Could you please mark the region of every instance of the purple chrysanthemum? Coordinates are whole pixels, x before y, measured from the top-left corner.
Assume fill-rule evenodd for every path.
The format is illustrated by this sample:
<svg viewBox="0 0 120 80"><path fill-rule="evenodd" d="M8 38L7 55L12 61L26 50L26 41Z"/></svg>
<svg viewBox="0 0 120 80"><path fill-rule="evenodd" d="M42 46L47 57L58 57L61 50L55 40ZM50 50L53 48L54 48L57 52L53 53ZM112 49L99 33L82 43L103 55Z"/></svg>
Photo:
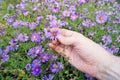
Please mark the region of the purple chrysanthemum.
<svg viewBox="0 0 120 80"><path fill-rule="evenodd" d="M3 51L0 47L0 54L4 53L3 52Z"/></svg>
<svg viewBox="0 0 120 80"><path fill-rule="evenodd" d="M50 55L50 60L55 60L59 57L54 54L50 54L49 57Z"/></svg>
<svg viewBox="0 0 120 80"><path fill-rule="evenodd" d="M57 63L52 64L50 68L51 72L56 73L60 71L62 68L63 70L63 64L59 62Z"/></svg>
<svg viewBox="0 0 120 80"><path fill-rule="evenodd" d="M106 44L108 44L112 42L112 39L110 35L105 35L102 37L102 41Z"/></svg>
<svg viewBox="0 0 120 80"><path fill-rule="evenodd" d="M118 53L119 49L120 48L114 45L112 45L110 49L110 53L114 54L117 53Z"/></svg>
<svg viewBox="0 0 120 80"><path fill-rule="evenodd" d="M92 75L86 74L85 73L85 77L89 80L94 80L94 77L90 76Z"/></svg>
<svg viewBox="0 0 120 80"><path fill-rule="evenodd" d="M27 71L31 70L31 64L27 64L25 67Z"/></svg>
<svg viewBox="0 0 120 80"><path fill-rule="evenodd" d="M98 14L96 17L96 21L101 24L105 23L106 22L108 18L106 14Z"/></svg>
<svg viewBox="0 0 120 80"><path fill-rule="evenodd" d="M83 26L88 27L90 26L91 22L89 19L85 19L82 23Z"/></svg>
<svg viewBox="0 0 120 80"><path fill-rule="evenodd" d="M43 63L49 60L49 55L47 54L40 54L41 63L42 61Z"/></svg>
<svg viewBox="0 0 120 80"><path fill-rule="evenodd" d="M43 53L44 52L44 48L41 46L37 46L36 49L36 53L39 55Z"/></svg>
<svg viewBox="0 0 120 80"><path fill-rule="evenodd" d="M35 59L34 61L33 59L32 66L32 67L39 66L41 66L40 60L39 59Z"/></svg>
<svg viewBox="0 0 120 80"><path fill-rule="evenodd" d="M1 37L4 33L5 35L5 29L0 29L0 35Z"/></svg>
<svg viewBox="0 0 120 80"><path fill-rule="evenodd" d="M41 41L41 36L39 34L34 32L35 33L32 33L31 37L31 41L34 42L40 43Z"/></svg>
<svg viewBox="0 0 120 80"><path fill-rule="evenodd" d="M29 36L28 38L27 34L24 34L20 33L17 38L19 41L24 42L28 41L28 40Z"/></svg>
<svg viewBox="0 0 120 80"><path fill-rule="evenodd" d="M32 74L36 76L39 76L42 71L40 67L41 66L34 66L36 67L32 67Z"/></svg>
<svg viewBox="0 0 120 80"><path fill-rule="evenodd" d="M58 28L62 26L62 24L60 20L54 20L50 22L50 26L53 28Z"/></svg>
<svg viewBox="0 0 120 80"><path fill-rule="evenodd" d="M72 13L72 15L70 17L71 20L74 21L78 18L78 15L76 13Z"/></svg>
<svg viewBox="0 0 120 80"><path fill-rule="evenodd" d="M3 50L3 55L5 55L9 53L12 49L11 50L11 46L6 46L6 48L7 49Z"/></svg>
<svg viewBox="0 0 120 80"><path fill-rule="evenodd" d="M23 10L23 12L24 16L28 16L30 12L26 10Z"/></svg>
<svg viewBox="0 0 120 80"><path fill-rule="evenodd" d="M53 21L57 19L56 16L52 15L47 15L46 18L48 20Z"/></svg>
<svg viewBox="0 0 120 80"><path fill-rule="evenodd" d="M117 37L117 42L120 42L120 36Z"/></svg>
<svg viewBox="0 0 120 80"><path fill-rule="evenodd" d="M62 15L65 17L70 17L71 12L66 10L64 11L63 11Z"/></svg>
<svg viewBox="0 0 120 80"><path fill-rule="evenodd" d="M46 39L47 38L53 40L57 40L57 36L58 36L60 32L58 30L53 32L50 32L49 29L44 29Z"/></svg>
<svg viewBox="0 0 120 80"><path fill-rule="evenodd" d="M83 0L78 0L81 5L85 3L87 1Z"/></svg>
<svg viewBox="0 0 120 80"><path fill-rule="evenodd" d="M15 39L13 39L8 43L10 44L9 48L12 52L13 51L17 50L19 46L17 42L19 40Z"/></svg>
<svg viewBox="0 0 120 80"><path fill-rule="evenodd" d="M31 58L35 58L37 56L36 49L37 48L31 48L30 50L29 48L28 54Z"/></svg>
<svg viewBox="0 0 120 80"><path fill-rule="evenodd" d="M3 63L9 60L9 55L2 55L2 59L1 60Z"/></svg>
<svg viewBox="0 0 120 80"><path fill-rule="evenodd" d="M47 76L46 75L41 79L44 80L53 80L54 76L50 74Z"/></svg>
<svg viewBox="0 0 120 80"><path fill-rule="evenodd" d="M35 22L31 22L33 23L29 23L29 27L31 31L32 30L36 29L37 25Z"/></svg>
<svg viewBox="0 0 120 80"><path fill-rule="evenodd" d="M18 20L14 22L13 25L14 28L23 28L24 26L23 25L23 21L22 20Z"/></svg>

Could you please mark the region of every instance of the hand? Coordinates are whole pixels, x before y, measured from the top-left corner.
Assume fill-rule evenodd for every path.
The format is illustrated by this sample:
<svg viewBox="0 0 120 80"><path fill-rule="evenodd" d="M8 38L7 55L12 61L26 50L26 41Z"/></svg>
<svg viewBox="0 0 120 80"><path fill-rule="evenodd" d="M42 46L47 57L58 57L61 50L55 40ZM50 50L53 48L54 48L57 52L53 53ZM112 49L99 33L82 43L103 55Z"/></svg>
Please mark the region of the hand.
<svg viewBox="0 0 120 80"><path fill-rule="evenodd" d="M98 68L102 65L110 65L110 63L109 63L111 60L111 55L100 46L91 40L87 38L81 34L73 31L71 31L64 29L54 28L56 29L51 29L51 32L55 32L53 31L59 30L60 32L60 34L58 36L58 41L51 41L53 42L49 44L50 47L60 54L64 56L69 58L69 62L75 67L81 71L89 74L95 77L96 77L96 76L98 72Z"/></svg>

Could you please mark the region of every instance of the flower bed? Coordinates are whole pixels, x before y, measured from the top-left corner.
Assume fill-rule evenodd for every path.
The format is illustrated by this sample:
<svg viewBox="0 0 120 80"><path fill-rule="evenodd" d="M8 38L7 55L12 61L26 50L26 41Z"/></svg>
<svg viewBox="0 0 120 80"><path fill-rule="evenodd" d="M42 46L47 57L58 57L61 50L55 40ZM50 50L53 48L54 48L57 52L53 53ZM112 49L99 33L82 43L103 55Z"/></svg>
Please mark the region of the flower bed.
<svg viewBox="0 0 120 80"><path fill-rule="evenodd" d="M12 2L8 3L6 0L1 3L0 2L1 7L0 24L0 77L1 80L21 80L19 79L26 80L36 80L34 79L43 80L79 80L94 79L94 78L87 74L85 74L81 72L76 69L63 58L54 51L48 47L48 43L52 41L57 39L57 35L59 35L59 31L53 32L54 33L49 32L50 28L63 28L75 31L83 34L89 38L96 42L102 46L108 51L112 54L118 56L120 55L120 4L113 0L74 0L20 0L15 0L17 1L9 0Z"/></svg>

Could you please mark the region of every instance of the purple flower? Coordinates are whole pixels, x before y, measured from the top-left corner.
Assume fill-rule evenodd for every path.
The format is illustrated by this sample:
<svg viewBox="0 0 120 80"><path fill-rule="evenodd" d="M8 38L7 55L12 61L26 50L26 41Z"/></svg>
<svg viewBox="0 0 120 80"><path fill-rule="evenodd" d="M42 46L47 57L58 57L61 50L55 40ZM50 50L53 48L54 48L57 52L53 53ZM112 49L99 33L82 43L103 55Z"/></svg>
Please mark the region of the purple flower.
<svg viewBox="0 0 120 80"><path fill-rule="evenodd" d="M50 22L50 26L53 28L58 28L62 26L62 24L60 20L54 20Z"/></svg>
<svg viewBox="0 0 120 80"><path fill-rule="evenodd" d="M23 21L22 20L18 20L14 22L13 25L14 28L23 28L24 26L23 25Z"/></svg>
<svg viewBox="0 0 120 80"><path fill-rule="evenodd" d="M117 53L118 53L119 49L120 48L114 45L112 45L110 49L110 53L114 54Z"/></svg>
<svg viewBox="0 0 120 80"><path fill-rule="evenodd" d="M41 63L42 62L44 63L49 60L49 55L47 54L40 54Z"/></svg>
<svg viewBox="0 0 120 80"><path fill-rule="evenodd" d="M6 46L6 48L7 49L3 50L3 55L5 55L9 53L12 49L11 50L11 46Z"/></svg>
<svg viewBox="0 0 120 80"><path fill-rule="evenodd" d="M50 74L47 76L46 75L41 79L44 80L53 80L54 76Z"/></svg>
<svg viewBox="0 0 120 80"><path fill-rule="evenodd" d="M94 32L90 32L89 31L88 36L93 37L94 37L95 33Z"/></svg>
<svg viewBox="0 0 120 80"><path fill-rule="evenodd" d="M36 29L37 25L35 22L31 22L33 23L29 23L29 27L31 31L32 30Z"/></svg>
<svg viewBox="0 0 120 80"><path fill-rule="evenodd" d="M105 35L102 37L102 41L106 44L108 44L112 42L112 39L110 35Z"/></svg>
<svg viewBox="0 0 120 80"><path fill-rule="evenodd" d="M28 16L30 12L26 10L23 10L23 12L24 16Z"/></svg>
<svg viewBox="0 0 120 80"><path fill-rule="evenodd" d="M85 73L85 77L89 80L94 80L94 77L90 76L92 75L86 74Z"/></svg>
<svg viewBox="0 0 120 80"><path fill-rule="evenodd" d="M0 47L0 54L4 53L3 52L3 51Z"/></svg>
<svg viewBox="0 0 120 80"><path fill-rule="evenodd" d="M89 19L85 19L82 23L83 26L88 27L90 26L91 22Z"/></svg>
<svg viewBox="0 0 120 80"><path fill-rule="evenodd" d="M117 39L118 42L120 42L120 36L118 36Z"/></svg>
<svg viewBox="0 0 120 80"><path fill-rule="evenodd" d="M45 33L45 37L52 40L57 40L57 36L58 36L60 32L58 31L50 32L48 28L47 30L45 27L44 31Z"/></svg>
<svg viewBox="0 0 120 80"><path fill-rule="evenodd" d="M47 15L46 18L48 20L53 21L57 19L56 16L52 15Z"/></svg>
<svg viewBox="0 0 120 80"><path fill-rule="evenodd" d="M31 64L27 64L25 67L27 71L31 70Z"/></svg>
<svg viewBox="0 0 120 80"><path fill-rule="evenodd" d="M36 23L39 24L40 24L40 22L45 18L42 16L38 16L36 19Z"/></svg>
<svg viewBox="0 0 120 80"><path fill-rule="evenodd" d="M35 33L32 33L31 37L31 41L34 42L40 43L41 41L41 36L39 34L34 32Z"/></svg>
<svg viewBox="0 0 120 80"><path fill-rule="evenodd" d="M38 46L37 48L36 46L36 53L39 55L43 53L44 52L44 48L42 46Z"/></svg>
<svg viewBox="0 0 120 80"><path fill-rule="evenodd" d="M65 17L70 17L71 12L66 10L64 11L63 11L62 15Z"/></svg>
<svg viewBox="0 0 120 80"><path fill-rule="evenodd" d="M96 21L101 24L105 23L106 22L108 18L106 14L98 14L96 17Z"/></svg>
<svg viewBox="0 0 120 80"><path fill-rule="evenodd" d="M5 29L0 29L0 35L1 37L4 33L5 35L6 30L5 32Z"/></svg>
<svg viewBox="0 0 120 80"><path fill-rule="evenodd" d="M63 64L59 62L57 63L52 64L50 68L51 72L56 73L60 71L62 68L63 70Z"/></svg>
<svg viewBox="0 0 120 80"><path fill-rule="evenodd" d="M33 59L32 66L32 67L39 66L41 66L40 61L39 59L35 59L34 61Z"/></svg>
<svg viewBox="0 0 120 80"><path fill-rule="evenodd" d="M24 42L28 41L28 40L29 36L28 38L27 34L24 34L20 33L17 38L19 41Z"/></svg>
<svg viewBox="0 0 120 80"><path fill-rule="evenodd" d="M36 76L39 76L42 71L40 67L41 66L34 66L36 67L32 67L32 74Z"/></svg>
<svg viewBox="0 0 120 80"><path fill-rule="evenodd" d="M7 23L10 25L13 24L13 23L15 19L12 17L7 19Z"/></svg>
<svg viewBox="0 0 120 80"><path fill-rule="evenodd" d="M78 18L78 15L76 13L72 13L72 15L70 17L71 20L74 21Z"/></svg>
<svg viewBox="0 0 120 80"><path fill-rule="evenodd" d="M37 56L36 49L37 48L31 48L30 50L29 48L28 54L31 58L35 58Z"/></svg>
<svg viewBox="0 0 120 80"><path fill-rule="evenodd" d="M56 13L60 12L60 7L53 7L52 10L52 12Z"/></svg>
<svg viewBox="0 0 120 80"><path fill-rule="evenodd" d="M14 6L11 4L8 5L8 10L14 10Z"/></svg>
<svg viewBox="0 0 120 80"><path fill-rule="evenodd" d="M81 5L85 3L87 1L83 0L78 0Z"/></svg>
<svg viewBox="0 0 120 80"><path fill-rule="evenodd" d="M59 57L54 54L50 54L50 60L55 60Z"/></svg>
<svg viewBox="0 0 120 80"><path fill-rule="evenodd" d="M2 59L1 60L3 63L9 60L9 55L2 55Z"/></svg>
<svg viewBox="0 0 120 80"><path fill-rule="evenodd" d="M14 51L18 49L19 45L17 45L18 43L17 44L17 39L13 39L8 43L10 44L9 49L12 51Z"/></svg>

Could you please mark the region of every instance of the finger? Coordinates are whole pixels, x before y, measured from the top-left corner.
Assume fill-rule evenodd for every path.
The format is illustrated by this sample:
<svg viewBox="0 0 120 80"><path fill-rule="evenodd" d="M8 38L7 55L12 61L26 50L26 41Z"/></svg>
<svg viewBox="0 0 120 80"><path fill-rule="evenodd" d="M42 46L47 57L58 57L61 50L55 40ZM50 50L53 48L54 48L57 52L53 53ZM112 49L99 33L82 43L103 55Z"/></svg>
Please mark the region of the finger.
<svg viewBox="0 0 120 80"><path fill-rule="evenodd" d="M66 37L73 36L71 35L75 32L65 29L55 28L50 29L51 32L58 31L60 31L60 34L66 36Z"/></svg>
<svg viewBox="0 0 120 80"><path fill-rule="evenodd" d="M53 49L57 48L55 47L57 46L51 43L49 43L49 47Z"/></svg>
<svg viewBox="0 0 120 80"><path fill-rule="evenodd" d="M58 38L58 42L59 40L61 44L66 45L72 45L76 43L76 41L74 37L66 37L62 35L60 35L56 38Z"/></svg>

